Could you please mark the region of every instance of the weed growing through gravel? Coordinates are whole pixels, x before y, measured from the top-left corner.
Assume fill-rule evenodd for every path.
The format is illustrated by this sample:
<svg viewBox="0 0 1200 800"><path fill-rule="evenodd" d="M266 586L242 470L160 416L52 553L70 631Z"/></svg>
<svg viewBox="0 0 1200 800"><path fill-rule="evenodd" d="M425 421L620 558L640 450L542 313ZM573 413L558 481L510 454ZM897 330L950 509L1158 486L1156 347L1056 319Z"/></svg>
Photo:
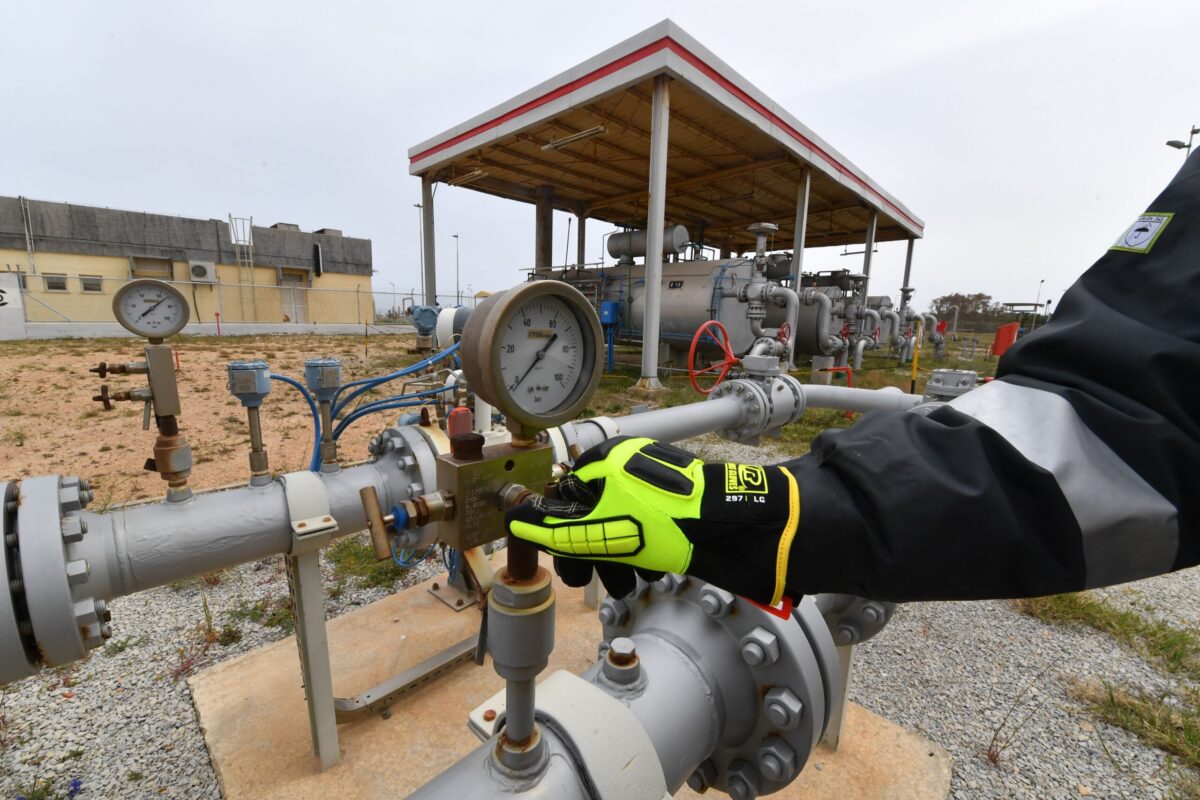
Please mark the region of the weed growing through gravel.
<svg viewBox="0 0 1200 800"><path fill-rule="evenodd" d="M32 784L19 791L16 800L74 800L83 790L83 785L81 779L71 779L64 791L57 789L55 782L51 779L35 779Z"/></svg>
<svg viewBox="0 0 1200 800"><path fill-rule="evenodd" d="M348 578L354 578L360 586L365 588L390 587L405 574L407 570L397 565L391 560L380 561L376 559L373 550L364 534L342 538L323 553L331 563L335 579L340 582Z"/></svg>
<svg viewBox="0 0 1200 800"><path fill-rule="evenodd" d="M131 637L127 636L109 642L102 651L105 656L110 657L120 654L133 647L136 647L148 641L148 635L143 635L136 637Z"/></svg>
<svg viewBox="0 0 1200 800"><path fill-rule="evenodd" d="M1105 633L1133 650L1151 663L1169 672L1195 680L1200 680L1200 637L1196 633L1143 617L1134 612L1118 609L1086 593L1073 593L1047 597L1018 600L1013 602L1018 611L1048 623L1064 623L1084 625Z"/></svg>
<svg viewBox="0 0 1200 800"><path fill-rule="evenodd" d="M1054 666L1055 662L1051 662L1027 683L1016 696L998 726L994 729L993 734L985 753L987 760L995 766L999 765L1004 753L1017 739L1022 729L1046 702L1046 697L1034 705L1024 717L1009 729L1008 725L1009 720L1020 706L1024 697L1047 673Z"/></svg>

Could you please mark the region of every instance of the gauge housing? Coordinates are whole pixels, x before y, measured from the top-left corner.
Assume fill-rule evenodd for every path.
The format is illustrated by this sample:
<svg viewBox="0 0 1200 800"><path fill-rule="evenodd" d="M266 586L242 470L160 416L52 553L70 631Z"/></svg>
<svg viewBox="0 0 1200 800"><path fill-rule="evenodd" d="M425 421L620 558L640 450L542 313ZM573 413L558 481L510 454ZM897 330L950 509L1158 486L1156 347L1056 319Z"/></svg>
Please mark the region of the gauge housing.
<svg viewBox="0 0 1200 800"><path fill-rule="evenodd" d="M576 417L588 403L599 382L602 366L599 350L602 335L599 320L593 307L583 294L568 284L553 280L535 280L487 298L472 313L462 333L462 353L463 369L471 388L485 400L505 414L510 423L517 422L524 431L536 431L559 425ZM502 332L518 311L538 298L553 298L563 303L574 318L580 332L582 360L575 382L564 399L551 409L543 412L527 410L513 397L502 374L502 365L498 350Z"/></svg>
<svg viewBox="0 0 1200 800"><path fill-rule="evenodd" d="M190 309L186 297L175 287L165 282L153 279L135 279L123 285L115 292L112 302L112 309L117 321L126 329L135 335L153 340L162 339L180 332L186 325L190 317ZM123 306L123 302L130 293L143 288L152 288L176 299L180 311L178 318L168 327L160 329L152 329L138 325L138 320L130 318L128 312Z"/></svg>

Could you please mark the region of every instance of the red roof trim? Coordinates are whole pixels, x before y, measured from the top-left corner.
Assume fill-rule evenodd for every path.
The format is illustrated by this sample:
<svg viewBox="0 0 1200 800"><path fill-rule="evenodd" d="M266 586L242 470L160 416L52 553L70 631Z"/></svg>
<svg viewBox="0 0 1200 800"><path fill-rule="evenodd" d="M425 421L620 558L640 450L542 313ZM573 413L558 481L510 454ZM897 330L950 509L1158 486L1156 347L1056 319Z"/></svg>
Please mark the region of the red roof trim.
<svg viewBox="0 0 1200 800"><path fill-rule="evenodd" d="M863 179L719 72L683 46L669 37L663 37L593 71L527 102L491 120L487 121L411 157L410 164L432 156L598 80L664 49L672 51L771 123L777 126L798 142L820 156L836 169L917 229L923 232L923 226L881 194Z"/></svg>

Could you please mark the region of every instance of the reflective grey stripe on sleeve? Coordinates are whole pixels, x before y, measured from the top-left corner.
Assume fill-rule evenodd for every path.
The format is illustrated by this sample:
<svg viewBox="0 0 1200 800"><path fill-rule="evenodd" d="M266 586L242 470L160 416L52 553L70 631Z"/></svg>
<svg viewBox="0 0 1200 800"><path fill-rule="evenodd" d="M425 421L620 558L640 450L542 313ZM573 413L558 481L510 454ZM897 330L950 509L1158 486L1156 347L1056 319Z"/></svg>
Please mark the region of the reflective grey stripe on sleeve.
<svg viewBox="0 0 1200 800"><path fill-rule="evenodd" d="M1108 585L1164 573L1172 568L1178 549L1179 536L1176 508L1134 471L1081 421L1068 401L1059 395L996 380L948 403L958 411L973 417L1000 435L1030 461L1053 474L1082 531L1087 587Z"/></svg>

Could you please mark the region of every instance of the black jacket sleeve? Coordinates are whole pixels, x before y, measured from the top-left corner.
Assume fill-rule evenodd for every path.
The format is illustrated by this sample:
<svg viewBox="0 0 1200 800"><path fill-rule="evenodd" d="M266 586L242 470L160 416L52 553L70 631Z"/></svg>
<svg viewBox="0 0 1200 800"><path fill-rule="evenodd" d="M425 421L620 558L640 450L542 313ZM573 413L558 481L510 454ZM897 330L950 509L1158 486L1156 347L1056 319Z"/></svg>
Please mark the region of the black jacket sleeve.
<svg viewBox="0 0 1200 800"><path fill-rule="evenodd" d="M999 362L998 379L929 413L872 413L847 430L817 436L810 454L788 464L800 485L801 519L790 557L787 588L793 593L844 592L886 600L963 599L1033 596L1124 582L1200 563L1200 156L1196 154L1137 222L1065 294L1052 321L1014 346Z"/></svg>

